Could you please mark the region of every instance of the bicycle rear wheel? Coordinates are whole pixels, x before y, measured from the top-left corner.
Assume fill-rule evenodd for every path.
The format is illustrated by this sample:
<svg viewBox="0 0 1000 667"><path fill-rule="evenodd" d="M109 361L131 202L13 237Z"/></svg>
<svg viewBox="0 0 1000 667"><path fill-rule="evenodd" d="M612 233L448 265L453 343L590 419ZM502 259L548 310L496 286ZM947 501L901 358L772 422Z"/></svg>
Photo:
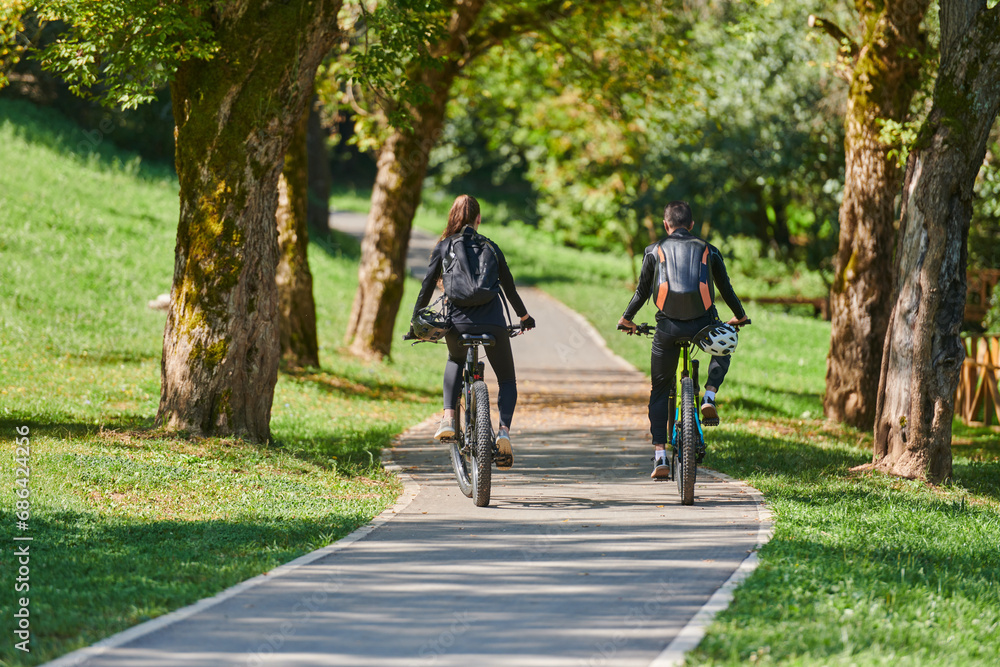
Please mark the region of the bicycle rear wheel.
<svg viewBox="0 0 1000 667"><path fill-rule="evenodd" d="M489 395L487 385L482 381L475 381L472 387L472 417L471 422L475 431L474 438L470 438L470 442L474 461L473 470L473 498L476 506L484 507L489 505L491 492L491 481L493 457L493 437L490 413Z"/></svg>
<svg viewBox="0 0 1000 667"><path fill-rule="evenodd" d="M681 379L681 427L679 441L674 450L679 461L675 460L677 467L676 477L678 484L678 491L683 505L692 505L694 501L694 490L696 474L696 448L698 440L698 432L694 401L694 384L692 378L686 377Z"/></svg>
<svg viewBox="0 0 1000 667"><path fill-rule="evenodd" d="M467 497L472 497L473 481L473 461L471 448L466 441L466 432L464 419L465 415L464 405L465 401L465 392L463 387L456 404L455 419L455 435L450 444L451 459L457 482L462 493Z"/></svg>

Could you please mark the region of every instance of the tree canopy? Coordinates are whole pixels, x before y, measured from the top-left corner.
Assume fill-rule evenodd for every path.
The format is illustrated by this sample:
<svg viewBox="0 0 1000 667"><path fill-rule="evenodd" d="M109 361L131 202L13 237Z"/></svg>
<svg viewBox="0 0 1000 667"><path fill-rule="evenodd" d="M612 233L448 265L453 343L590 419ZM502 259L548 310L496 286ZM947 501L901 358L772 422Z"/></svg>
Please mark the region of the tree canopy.
<svg viewBox="0 0 1000 667"><path fill-rule="evenodd" d="M803 9L790 3L726 3L689 9L680 4L640 2L593 25L594 17L583 17L525 36L477 64L452 101L444 144L434 153L438 178L446 183L488 165L497 184L511 174L525 178L535 196L522 218L559 233L564 240L578 246L628 246L636 251L647 243L652 220L659 220L665 201L685 198L693 203L698 219L717 232L755 236L787 252L796 247L817 266L830 254L843 171L842 83L834 74L836 49L806 30Z"/></svg>

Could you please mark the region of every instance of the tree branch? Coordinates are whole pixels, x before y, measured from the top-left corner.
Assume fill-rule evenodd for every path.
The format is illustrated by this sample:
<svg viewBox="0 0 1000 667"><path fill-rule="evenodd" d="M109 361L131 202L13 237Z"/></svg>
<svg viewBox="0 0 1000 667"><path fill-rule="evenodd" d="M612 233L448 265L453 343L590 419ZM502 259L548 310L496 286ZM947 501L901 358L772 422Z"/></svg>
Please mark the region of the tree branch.
<svg viewBox="0 0 1000 667"><path fill-rule="evenodd" d="M470 51L470 60L513 36L542 27L549 23L566 17L567 13L564 8L568 4L563 0L553 0L542 4L530 10L525 9L511 13L499 20L469 33L468 40ZM575 5L568 5L571 10Z"/></svg>
<svg viewBox="0 0 1000 667"><path fill-rule="evenodd" d="M808 24L810 28L821 30L834 39L843 48L849 49L847 54L853 60L859 52L859 48L855 41L841 28L836 24L829 20L818 17L811 14L808 18Z"/></svg>

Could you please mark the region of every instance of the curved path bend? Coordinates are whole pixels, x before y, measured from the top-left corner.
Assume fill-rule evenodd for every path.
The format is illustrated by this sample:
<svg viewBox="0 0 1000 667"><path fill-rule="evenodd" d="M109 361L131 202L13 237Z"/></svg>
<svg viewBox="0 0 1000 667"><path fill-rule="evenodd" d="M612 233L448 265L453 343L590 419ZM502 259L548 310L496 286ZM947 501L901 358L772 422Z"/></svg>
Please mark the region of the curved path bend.
<svg viewBox="0 0 1000 667"><path fill-rule="evenodd" d="M246 665L388 667L417 665L543 667L611 665L618 667L676 664L700 638L705 619L728 602L729 591L755 560L755 549L766 539L770 522L757 494L746 485L699 470L695 506L680 506L675 483L650 481L651 456L645 411L649 379L610 353L585 321L536 289L521 293L540 328L513 340L520 396L512 432L516 463L510 472L495 471L491 506L480 509L460 493L454 481L446 448L431 439L436 420L429 420L403 434L389 453L407 481L402 499L372 524L339 542L217 596L51 663L61 665L152 667L180 665L242 666Z"/></svg>

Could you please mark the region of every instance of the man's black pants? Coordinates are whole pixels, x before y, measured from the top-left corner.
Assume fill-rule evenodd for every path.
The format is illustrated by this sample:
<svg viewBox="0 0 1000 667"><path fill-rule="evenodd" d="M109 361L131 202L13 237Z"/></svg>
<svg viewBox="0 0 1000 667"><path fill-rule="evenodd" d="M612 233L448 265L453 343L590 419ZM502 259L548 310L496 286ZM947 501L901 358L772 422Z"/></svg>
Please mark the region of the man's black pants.
<svg viewBox="0 0 1000 667"><path fill-rule="evenodd" d="M676 344L677 340L690 339L702 329L718 321L717 312L714 308L702 317L692 320L675 320L667 318L659 318L652 343L651 364L652 385L648 409L648 413L653 444L667 444L669 440L667 432L669 394L676 385L676 372L681 349ZM720 388L732 362L729 356L723 357L711 357L705 386Z"/></svg>

